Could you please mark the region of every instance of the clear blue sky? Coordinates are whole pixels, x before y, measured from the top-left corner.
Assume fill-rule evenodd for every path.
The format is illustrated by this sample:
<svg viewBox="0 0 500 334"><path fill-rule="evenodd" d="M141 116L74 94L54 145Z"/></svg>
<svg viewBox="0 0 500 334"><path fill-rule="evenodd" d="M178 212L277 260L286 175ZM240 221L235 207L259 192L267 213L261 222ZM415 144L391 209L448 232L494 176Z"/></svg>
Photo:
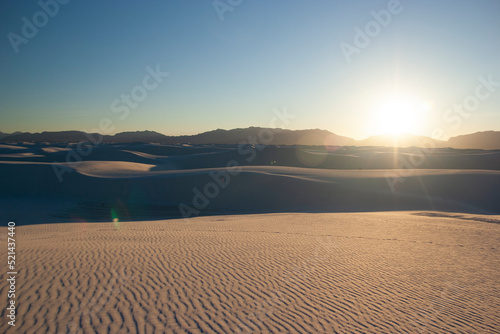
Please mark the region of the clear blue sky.
<svg viewBox="0 0 500 334"><path fill-rule="evenodd" d="M413 104L424 103L428 107L413 132L429 135L433 128L442 127L446 137L483 130L500 130L500 86L485 99L459 123L442 120L446 111L475 93L479 75L500 82L500 0L400 0L399 13L392 14L389 24L376 32L370 43L347 61L340 45L344 42L354 46L355 26L364 30L367 23L374 20L370 11L387 10L390 1L283 0L279 1L247 0L225 12L221 21L212 0L140 1L69 1L43 26L43 14L37 16L41 8L37 1L1 0L0 5L0 132L25 131L90 130L98 128L101 119L110 118L117 132L148 129L171 135L191 134L214 129L269 125L275 108L286 109L296 117L287 127L293 129L319 128L359 139L379 133L381 129L375 125L381 107L398 96ZM112 102L142 83L147 72L146 67L156 68L157 64L168 76L122 120L111 108ZM10 32L22 37L23 17L33 24L34 14L42 22L37 34L17 46L17 54L9 37ZM448 119L459 115L453 112L448 114Z"/></svg>

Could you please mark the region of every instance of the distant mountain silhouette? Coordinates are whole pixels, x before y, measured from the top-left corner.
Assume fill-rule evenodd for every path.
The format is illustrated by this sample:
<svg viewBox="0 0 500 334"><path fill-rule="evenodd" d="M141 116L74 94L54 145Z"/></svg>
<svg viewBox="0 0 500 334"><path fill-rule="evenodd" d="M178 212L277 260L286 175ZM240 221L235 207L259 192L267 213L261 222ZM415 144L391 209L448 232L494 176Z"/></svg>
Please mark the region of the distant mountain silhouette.
<svg viewBox="0 0 500 334"><path fill-rule="evenodd" d="M432 145L437 148L440 147L446 147L448 146L447 142L430 138L431 137L413 135L413 134L387 134L385 135L373 136L363 140L356 141L355 146L383 146L390 147L394 146L399 147L429 147Z"/></svg>
<svg viewBox="0 0 500 334"><path fill-rule="evenodd" d="M3 137L4 138L8 136L19 134L22 132L6 133L0 132L0 141Z"/></svg>
<svg viewBox="0 0 500 334"><path fill-rule="evenodd" d="M170 139L176 137L170 137L159 133L154 131L138 131L134 132L124 132L118 133L113 136L108 136L110 135L103 136L103 142L108 143L126 143L137 142L160 143L170 143Z"/></svg>
<svg viewBox="0 0 500 334"><path fill-rule="evenodd" d="M152 131L123 132L112 136L106 135L101 137L104 143L119 143L142 142L169 144L178 144L182 143L197 144L239 144L245 142L251 144L292 145L320 145L341 146L352 145L355 141L350 138L336 135L326 130L291 130L250 127L251 128L226 130L219 129L195 135L173 136L168 136ZM59 132L23 133L7 136L0 140L5 141L59 142L75 142L96 140L100 135L93 133L89 134L79 131L63 131Z"/></svg>
<svg viewBox="0 0 500 334"><path fill-rule="evenodd" d="M455 148L459 148L466 149L470 148L493 149L500 149L500 131L486 131L482 132L478 132L471 134L462 135L450 138L448 141L448 146Z"/></svg>
<svg viewBox="0 0 500 334"><path fill-rule="evenodd" d="M478 149L500 149L500 131L487 131L453 137L446 141L442 141L423 136L418 136L409 134L399 135L387 135L375 136L362 140L355 140L351 138L337 135L326 130L315 129L305 130L270 129L271 128L250 127L227 130L219 129L194 135L168 136L152 131L123 132L112 135L101 136L95 133L87 133L80 131L68 131L33 133L25 133L5 134L0 132L0 140L6 142L52 142L63 143L89 141L98 139L105 143L125 143L142 142L168 144L226 144L233 145L242 143L255 144L284 145L315 145L338 146L371 146L428 147L432 142L435 147L467 148Z"/></svg>
<svg viewBox="0 0 500 334"><path fill-rule="evenodd" d="M188 142L192 144L237 144L241 143L281 145L323 145L342 146L351 145L355 141L350 138L336 135L328 131L316 129L312 130L297 130L275 129L254 127L248 128L241 128L229 130L225 130L219 129L192 136L183 136L173 139L175 140L182 139L183 142Z"/></svg>
<svg viewBox="0 0 500 334"><path fill-rule="evenodd" d="M60 131L58 132L27 133L19 133L10 135L3 138L2 137L2 141L15 141L38 142L62 142L66 143L73 142L89 141L92 136L100 136L97 134L89 134L85 132L79 131Z"/></svg>

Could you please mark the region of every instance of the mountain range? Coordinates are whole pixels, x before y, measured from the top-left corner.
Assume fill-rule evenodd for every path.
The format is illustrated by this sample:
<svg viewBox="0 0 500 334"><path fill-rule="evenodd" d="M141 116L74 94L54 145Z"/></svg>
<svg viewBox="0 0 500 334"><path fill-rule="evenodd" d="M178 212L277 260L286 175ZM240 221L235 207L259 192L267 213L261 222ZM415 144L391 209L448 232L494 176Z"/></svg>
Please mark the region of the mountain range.
<svg viewBox="0 0 500 334"><path fill-rule="evenodd" d="M278 145L314 145L337 146L350 146L425 147L431 146L438 147L448 147L460 149L500 149L500 131L486 131L452 137L445 141L433 139L428 137L409 134L373 136L362 140L357 140L347 137L337 135L329 131L317 129L303 130L293 130L250 127L227 130L219 129L194 135L169 136L153 131L120 132L114 135L103 135L78 131L64 131L33 133L24 133L18 132L10 134L0 132L0 141L7 142L55 142L59 143L82 142L92 142L98 140L104 143L125 143L142 142L168 144L222 144L235 145L240 143Z"/></svg>

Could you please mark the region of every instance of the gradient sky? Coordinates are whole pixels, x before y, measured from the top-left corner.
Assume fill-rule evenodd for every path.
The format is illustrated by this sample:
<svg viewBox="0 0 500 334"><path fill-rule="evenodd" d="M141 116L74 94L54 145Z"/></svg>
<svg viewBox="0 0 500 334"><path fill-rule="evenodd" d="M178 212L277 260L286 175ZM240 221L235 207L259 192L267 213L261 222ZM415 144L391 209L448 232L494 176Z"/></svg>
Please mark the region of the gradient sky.
<svg viewBox="0 0 500 334"><path fill-rule="evenodd" d="M459 123L443 120L446 111L475 93L479 76L500 82L500 0L400 0L401 12L393 15L390 22L348 63L340 47L343 42L354 45L355 27L361 28L374 19L369 12L386 10L391 1L275 0L244 0L220 19L212 0L140 1L69 1L25 44L19 44L17 54L8 38L10 32L22 36L23 16L33 23L33 16L42 9L37 1L1 0L0 5L0 127L1 132L25 131L90 130L97 129L102 118L110 118L117 132L148 129L171 135L192 134L214 129L269 125L274 109L286 109L296 117L286 127L292 129L320 128L358 139L382 132L376 121L380 106L389 103L391 96L403 96L412 103L424 103L430 108L422 113L413 132L428 135L436 128L442 128L445 138L459 134L488 130L500 130L500 86L480 103L478 107ZM113 101L142 83L147 66L155 67L171 74L123 119L110 108Z"/></svg>

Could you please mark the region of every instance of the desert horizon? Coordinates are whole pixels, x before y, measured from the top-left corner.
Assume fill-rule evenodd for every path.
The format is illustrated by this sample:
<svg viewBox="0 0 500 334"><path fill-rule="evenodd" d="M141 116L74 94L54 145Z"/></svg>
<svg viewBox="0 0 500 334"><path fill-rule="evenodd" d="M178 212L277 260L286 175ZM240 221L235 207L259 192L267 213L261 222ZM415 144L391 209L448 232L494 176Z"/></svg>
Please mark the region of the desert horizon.
<svg viewBox="0 0 500 334"><path fill-rule="evenodd" d="M402 210L436 210L466 212L482 214L499 214L498 199L500 195L500 151L423 147L396 148L392 147L283 146L267 145L249 140L238 145L222 144L189 145L185 144L115 143L34 143L0 144L0 171L9 178L3 178L0 202L6 203L0 215L3 220L18 219L20 224L65 221L98 221L160 219L220 214L286 212L294 211L315 212L389 211ZM44 204L34 212L22 210L23 206L31 206L38 202Z"/></svg>
<svg viewBox="0 0 500 334"><path fill-rule="evenodd" d="M358 140L348 137L338 135L326 130L312 129L295 130L276 128L248 127L226 130L218 129L192 135L182 135L176 136L164 134L148 130L128 131L111 134L107 134L100 132L89 132L72 130L64 131L46 131L33 133L27 132L0 133L0 142L12 143L21 142L46 142L59 144L79 142L86 145L98 145L102 143L141 143L214 145L219 144L236 145L247 142L254 142L263 145L278 145L283 146L290 145L338 147L360 146L404 147L474 149L494 150L500 148L500 131L489 130L463 134L444 140L437 128L433 133L441 139L427 136L415 135L411 133L387 133Z"/></svg>
<svg viewBox="0 0 500 334"><path fill-rule="evenodd" d="M200 1L135 1L1 0L0 9L0 193L0 332L8 334L151 333L374 333L500 333L500 42L499 0L435 1L431 0L307 1L220 0Z"/></svg>

